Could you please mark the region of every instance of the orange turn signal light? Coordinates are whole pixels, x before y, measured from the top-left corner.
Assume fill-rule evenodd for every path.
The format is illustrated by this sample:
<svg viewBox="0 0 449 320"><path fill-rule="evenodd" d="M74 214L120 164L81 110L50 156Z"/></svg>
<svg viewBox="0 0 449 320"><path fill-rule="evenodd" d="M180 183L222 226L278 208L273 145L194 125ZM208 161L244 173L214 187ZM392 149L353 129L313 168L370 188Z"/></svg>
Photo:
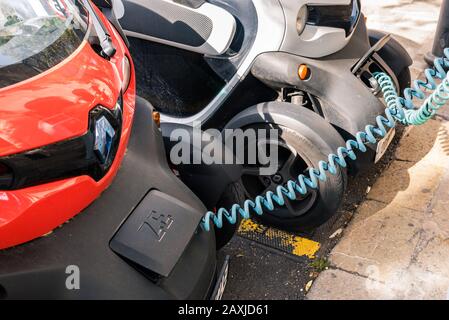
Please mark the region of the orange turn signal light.
<svg viewBox="0 0 449 320"><path fill-rule="evenodd" d="M159 112L155 111L152 114L153 119L157 126L160 127L161 117Z"/></svg>
<svg viewBox="0 0 449 320"><path fill-rule="evenodd" d="M310 76L310 70L307 65L303 64L301 64L298 69L298 75L301 80L305 80L309 78Z"/></svg>

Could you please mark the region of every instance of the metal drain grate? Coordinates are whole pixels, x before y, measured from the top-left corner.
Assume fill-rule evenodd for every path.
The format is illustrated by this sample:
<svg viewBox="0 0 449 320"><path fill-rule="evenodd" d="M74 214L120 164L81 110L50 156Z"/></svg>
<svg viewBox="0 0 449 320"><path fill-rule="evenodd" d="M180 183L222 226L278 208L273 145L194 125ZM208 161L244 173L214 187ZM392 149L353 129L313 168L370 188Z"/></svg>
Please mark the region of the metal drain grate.
<svg viewBox="0 0 449 320"><path fill-rule="evenodd" d="M242 220L238 233L242 237L247 239L292 255L302 257L306 257L312 259L314 258L316 253L321 247L320 243L303 237L298 235L262 225L250 219Z"/></svg>

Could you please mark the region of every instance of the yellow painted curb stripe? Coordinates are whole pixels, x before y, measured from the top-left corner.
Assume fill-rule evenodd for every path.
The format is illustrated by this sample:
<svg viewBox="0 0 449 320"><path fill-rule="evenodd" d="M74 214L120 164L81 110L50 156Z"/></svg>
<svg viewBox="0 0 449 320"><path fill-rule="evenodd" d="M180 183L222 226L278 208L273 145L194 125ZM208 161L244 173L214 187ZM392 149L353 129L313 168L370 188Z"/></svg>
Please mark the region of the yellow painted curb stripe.
<svg viewBox="0 0 449 320"><path fill-rule="evenodd" d="M256 233L263 235L269 239L274 240L278 240L284 247L289 248L290 252L291 253L297 256L306 256L311 259L315 258L315 253L319 250L321 245L318 242L305 238L283 231L272 228L266 227L253 221L249 219L246 219L242 221L239 229L239 233L243 234Z"/></svg>

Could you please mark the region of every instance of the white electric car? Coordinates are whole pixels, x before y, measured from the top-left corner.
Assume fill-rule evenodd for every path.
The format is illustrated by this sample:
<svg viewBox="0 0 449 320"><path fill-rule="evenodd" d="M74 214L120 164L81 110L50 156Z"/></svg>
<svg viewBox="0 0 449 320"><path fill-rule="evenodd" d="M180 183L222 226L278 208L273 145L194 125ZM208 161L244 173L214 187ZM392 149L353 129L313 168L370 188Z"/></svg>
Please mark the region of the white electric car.
<svg viewBox="0 0 449 320"><path fill-rule="evenodd" d="M296 177L308 167L324 159L367 124L373 123L376 116L384 111L385 106L373 75L377 71L383 71L392 76L399 91L409 85L411 59L402 46L388 35L367 29L359 0L114 0L114 12L129 39L137 73L138 93L152 103L161 113L163 135L168 137L173 128L200 122L203 129L212 128L276 128L280 130L280 143L267 139L262 142L278 146L279 168L275 174L261 175L258 165L243 164L241 180L246 197L252 198ZM337 211L344 193L347 171L343 170L304 196L260 217L265 223L292 230L306 230L322 224ZM394 131L351 165L349 172L356 172L365 165L374 163L382 156L394 135ZM186 183L197 193L213 192L213 188L204 181L196 179Z"/></svg>

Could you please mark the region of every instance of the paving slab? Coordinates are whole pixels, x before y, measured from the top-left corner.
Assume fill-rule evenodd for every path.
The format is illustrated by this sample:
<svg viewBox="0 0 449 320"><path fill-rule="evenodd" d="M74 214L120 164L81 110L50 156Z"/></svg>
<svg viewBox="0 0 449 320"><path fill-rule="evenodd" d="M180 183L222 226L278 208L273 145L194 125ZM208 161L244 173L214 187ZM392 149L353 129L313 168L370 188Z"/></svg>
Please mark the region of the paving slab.
<svg viewBox="0 0 449 320"><path fill-rule="evenodd" d="M369 0L362 0L362 10L367 17L367 22L368 28L382 30L393 34L404 45L410 48L420 49L429 36L433 37L435 31L441 0L379 0L375 1Z"/></svg>
<svg viewBox="0 0 449 320"><path fill-rule="evenodd" d="M400 160L415 162L424 162L443 167L445 167L449 159L449 123L436 120L431 120L424 125L411 127L408 127L399 144L399 148L396 152L396 158Z"/></svg>
<svg viewBox="0 0 449 320"><path fill-rule="evenodd" d="M387 280L381 281L371 277L364 277L341 270L337 269L330 269L323 272L315 282L307 296L307 299L314 300L380 300L403 299L448 299L448 293L447 288L449 284L448 278L439 276L415 267L411 267L406 274L400 271L391 274ZM372 273L374 277L377 271L373 269Z"/></svg>
<svg viewBox="0 0 449 320"><path fill-rule="evenodd" d="M413 210L424 211L432 201L434 192L444 172L444 168L423 162L416 163L403 161L394 161L373 186L367 196L367 199L382 202L388 204L394 202L399 206Z"/></svg>
<svg viewBox="0 0 449 320"><path fill-rule="evenodd" d="M369 290L367 284L373 281L341 270L333 270L329 269L321 273L319 277L313 285L307 296L307 299L312 300L363 300L374 299L375 295ZM351 283L350 287L346 284Z"/></svg>
<svg viewBox="0 0 449 320"><path fill-rule="evenodd" d="M441 119L430 121L429 126L415 127L404 135L396 151L396 157L401 159L392 162L375 183L367 196L368 200L362 203L340 241L331 252L329 258L332 268L338 269L337 276L329 276L329 271L320 274L307 298L315 299L449 299L449 159L447 149L447 134L448 122ZM350 293L342 296L340 289L343 286L354 288ZM361 282L365 287L361 289Z"/></svg>
<svg viewBox="0 0 449 320"><path fill-rule="evenodd" d="M397 206L392 205L386 206L384 204L374 201L366 201L356 215L359 219L358 223L352 223L346 231L345 229L345 235L332 251L330 257L331 264L339 268L365 276L369 276L375 266L383 275L399 268L403 269L409 266L414 249L418 241L418 237L420 221L419 213L415 211Z"/></svg>
<svg viewBox="0 0 449 320"><path fill-rule="evenodd" d="M320 274L306 298L311 299L449 299L449 116L449 108L439 110L436 118L421 126L406 128L394 155L394 159L367 192L366 200L358 208L350 224L343 232L342 238L329 255L330 269ZM389 32L406 47L415 61L411 69L415 79L426 66L422 58L425 53L431 49L433 33L435 29L441 0L431 1L380 0L375 2L364 1L364 10L368 17L369 28L381 29Z"/></svg>
<svg viewBox="0 0 449 320"><path fill-rule="evenodd" d="M332 267L351 274L350 280L347 275L331 278L324 273L319 276L312 289L309 299L327 298L338 299L342 298L338 288L342 285L358 288L362 280L368 278L375 282L366 285L365 291L357 289L346 297L364 299L368 297L378 299L448 299L449 285L449 159L446 145L448 122L440 119L431 121L428 126L414 127L403 136L396 151L396 157L402 159L393 161L374 184L367 196L368 200L362 203L340 241L330 253L330 262ZM325 281L321 281L321 276L325 276Z"/></svg>

